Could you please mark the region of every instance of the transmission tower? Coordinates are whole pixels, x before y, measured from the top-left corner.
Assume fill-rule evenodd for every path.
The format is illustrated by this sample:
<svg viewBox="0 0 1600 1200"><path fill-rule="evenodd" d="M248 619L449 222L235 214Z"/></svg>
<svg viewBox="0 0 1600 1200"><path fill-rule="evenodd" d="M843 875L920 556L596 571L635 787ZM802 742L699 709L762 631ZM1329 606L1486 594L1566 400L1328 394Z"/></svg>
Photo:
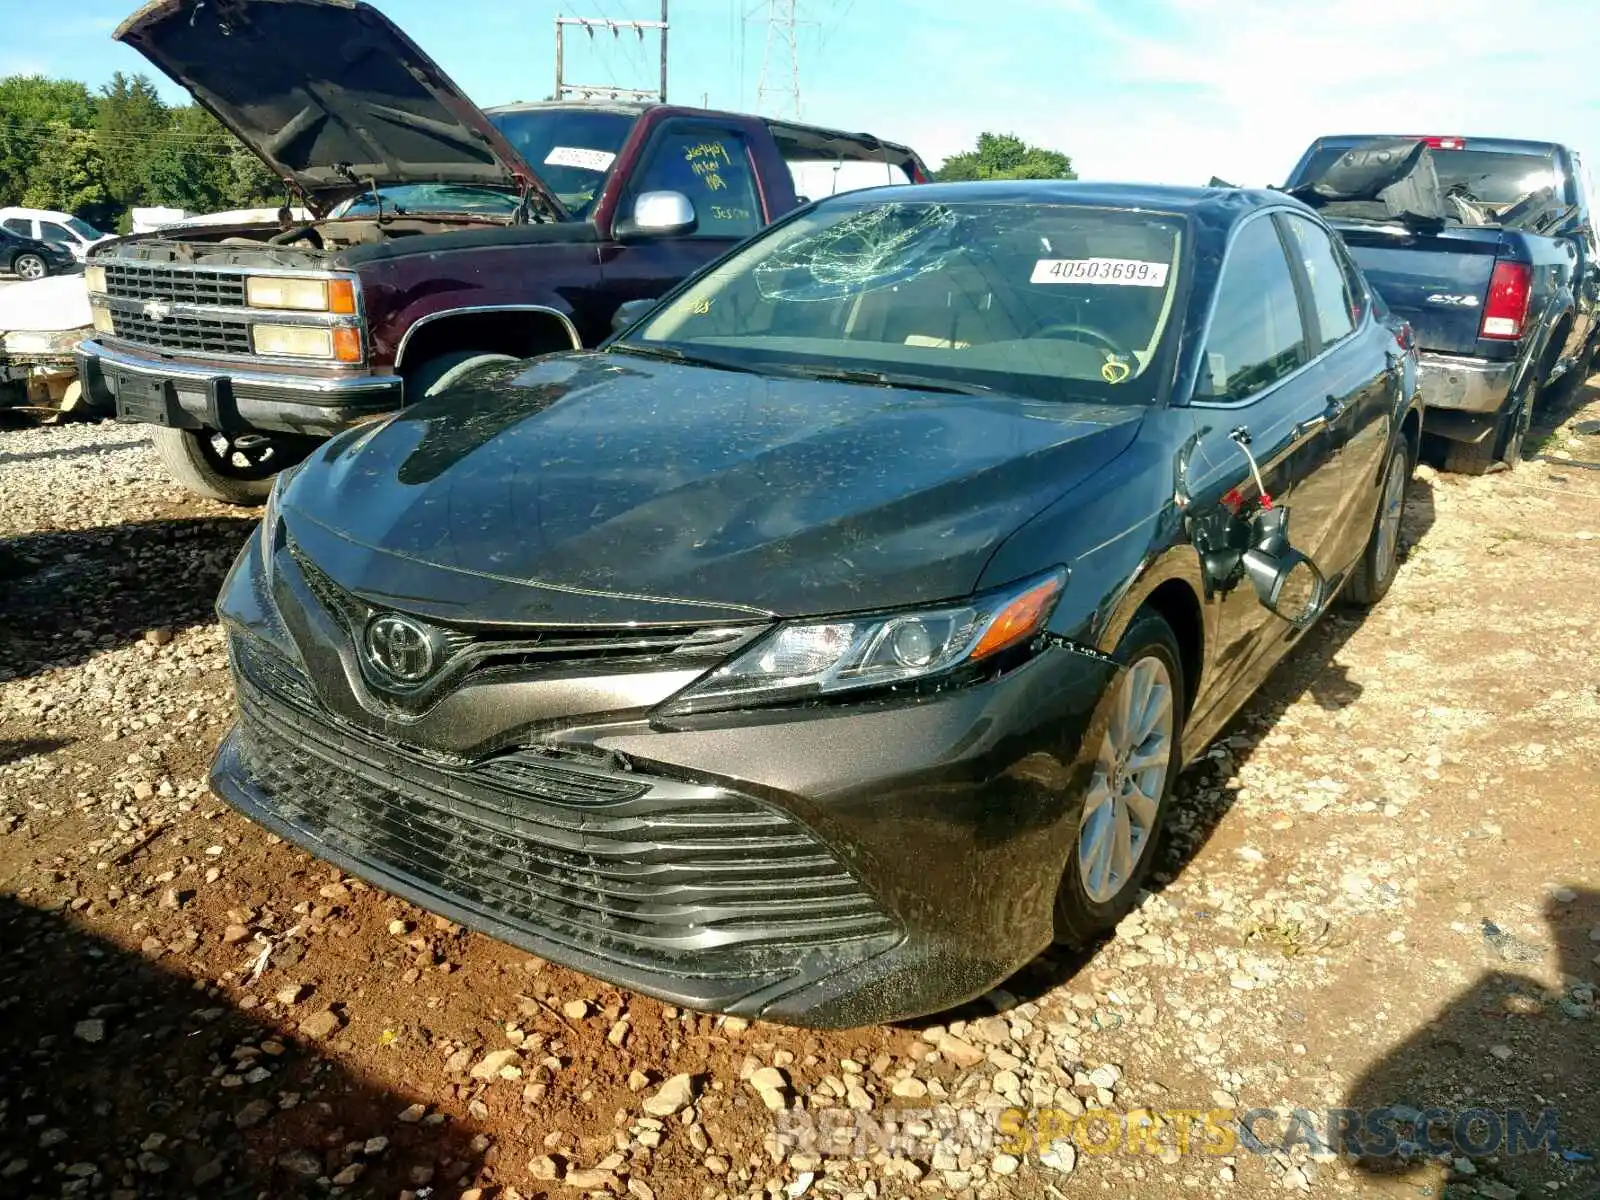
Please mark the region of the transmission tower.
<svg viewBox="0 0 1600 1200"><path fill-rule="evenodd" d="M581 18L556 15L555 21L556 45L556 84L553 99L612 99L665 102L667 98L668 58L668 0L661 0L661 16L659 21ZM642 41L649 30L659 33L660 64L660 83L657 89L644 89L574 84L565 79L565 32L568 26L582 30L593 41L597 32L610 32L615 40L620 40L625 33L631 33Z"/></svg>
<svg viewBox="0 0 1600 1200"><path fill-rule="evenodd" d="M799 120L801 109L798 27L800 23L797 12L798 0L767 0L767 33L762 66L758 81L757 108L763 114ZM786 54L787 64L780 61Z"/></svg>

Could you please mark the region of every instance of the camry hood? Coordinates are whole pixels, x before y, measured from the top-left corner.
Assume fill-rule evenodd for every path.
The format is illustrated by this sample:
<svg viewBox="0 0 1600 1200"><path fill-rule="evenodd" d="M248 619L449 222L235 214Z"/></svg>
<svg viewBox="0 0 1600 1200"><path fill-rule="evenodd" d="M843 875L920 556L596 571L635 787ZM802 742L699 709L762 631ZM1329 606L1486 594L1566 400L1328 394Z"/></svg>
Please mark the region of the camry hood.
<svg viewBox="0 0 1600 1200"><path fill-rule="evenodd" d="M356 430L329 443L288 483L279 505L289 537L334 582L372 601L448 621L575 624L723 622L859 611L943 600L968 594L1003 538L1127 448L1137 430L1142 410L922 392L728 372L613 354L577 354L480 372L447 396L409 408L375 430Z"/></svg>
<svg viewBox="0 0 1600 1200"><path fill-rule="evenodd" d="M133 47L196 98L279 175L299 189L319 216L344 198L378 186L423 182L447 182L532 191L552 214L562 215L560 202L454 82L394 24L371 6L352 0L154 0L121 24L113 37Z"/></svg>

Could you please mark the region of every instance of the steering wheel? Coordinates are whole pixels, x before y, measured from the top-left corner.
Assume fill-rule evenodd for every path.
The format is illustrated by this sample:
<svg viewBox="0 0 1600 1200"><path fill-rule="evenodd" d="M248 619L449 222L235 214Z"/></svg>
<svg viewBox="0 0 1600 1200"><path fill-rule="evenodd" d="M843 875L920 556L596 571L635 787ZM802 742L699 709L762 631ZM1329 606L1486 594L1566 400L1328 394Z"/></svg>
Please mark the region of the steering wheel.
<svg viewBox="0 0 1600 1200"><path fill-rule="evenodd" d="M1089 340L1097 343L1112 353L1122 356L1126 353L1119 343L1106 333L1088 325L1073 323L1059 323L1045 327L1032 336L1039 337L1066 337L1079 341Z"/></svg>

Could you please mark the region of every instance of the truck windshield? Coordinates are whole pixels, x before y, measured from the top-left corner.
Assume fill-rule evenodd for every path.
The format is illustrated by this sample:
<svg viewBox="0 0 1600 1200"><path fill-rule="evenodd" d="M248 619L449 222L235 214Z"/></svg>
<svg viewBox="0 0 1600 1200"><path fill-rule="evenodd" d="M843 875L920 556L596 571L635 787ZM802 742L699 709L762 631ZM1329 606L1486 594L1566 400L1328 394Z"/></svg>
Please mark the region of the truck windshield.
<svg viewBox="0 0 1600 1200"><path fill-rule="evenodd" d="M1049 400L1150 403L1158 396L1160 371L1155 366L1182 317L1176 294L1187 224L1176 216L1051 203L1008 201L830 203L778 227L691 283L616 348L744 371L960 391L993 391Z"/></svg>
<svg viewBox="0 0 1600 1200"><path fill-rule="evenodd" d="M488 113L490 120L575 217L586 219L617 154L637 119L635 114L592 109L550 107L505 110Z"/></svg>
<svg viewBox="0 0 1600 1200"><path fill-rule="evenodd" d="M1458 187L1480 203L1496 210L1508 208L1532 193L1546 187L1554 188L1558 197L1563 197L1564 191L1553 154L1439 149L1433 152L1432 159L1442 190L1447 193ZM1296 183L1310 183L1322 178L1352 146L1323 146L1312 158Z"/></svg>

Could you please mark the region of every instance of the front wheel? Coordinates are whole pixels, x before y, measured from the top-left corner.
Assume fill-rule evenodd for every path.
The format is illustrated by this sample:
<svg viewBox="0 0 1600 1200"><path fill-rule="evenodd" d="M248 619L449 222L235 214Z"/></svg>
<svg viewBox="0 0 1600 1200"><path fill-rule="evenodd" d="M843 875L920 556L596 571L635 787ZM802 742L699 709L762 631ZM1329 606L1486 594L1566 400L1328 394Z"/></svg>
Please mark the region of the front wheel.
<svg viewBox="0 0 1600 1200"><path fill-rule="evenodd" d="M1154 612L1142 610L1125 633L1114 655L1122 667L1101 702L1103 730L1077 824L1078 828L1056 897L1055 920L1057 942L1081 947L1114 928L1133 905L1151 866L1180 766L1185 692L1180 650L1169 624Z"/></svg>
<svg viewBox="0 0 1600 1200"><path fill-rule="evenodd" d="M13 268L18 277L26 282L44 278L48 273L48 267L43 257L35 253L28 252L17 256L13 264Z"/></svg>
<svg viewBox="0 0 1600 1200"><path fill-rule="evenodd" d="M1345 593L1346 600L1357 606L1370 606L1379 602L1387 593L1397 573L1401 524L1411 473L1409 448L1403 439L1396 444L1387 466L1373 529Z"/></svg>
<svg viewBox="0 0 1600 1200"><path fill-rule="evenodd" d="M292 435L251 433L226 434L210 429L192 430L158 427L151 429L151 439L159 459L172 477L191 492L225 503L249 506L265 503L274 475L302 460L316 444L316 440Z"/></svg>

